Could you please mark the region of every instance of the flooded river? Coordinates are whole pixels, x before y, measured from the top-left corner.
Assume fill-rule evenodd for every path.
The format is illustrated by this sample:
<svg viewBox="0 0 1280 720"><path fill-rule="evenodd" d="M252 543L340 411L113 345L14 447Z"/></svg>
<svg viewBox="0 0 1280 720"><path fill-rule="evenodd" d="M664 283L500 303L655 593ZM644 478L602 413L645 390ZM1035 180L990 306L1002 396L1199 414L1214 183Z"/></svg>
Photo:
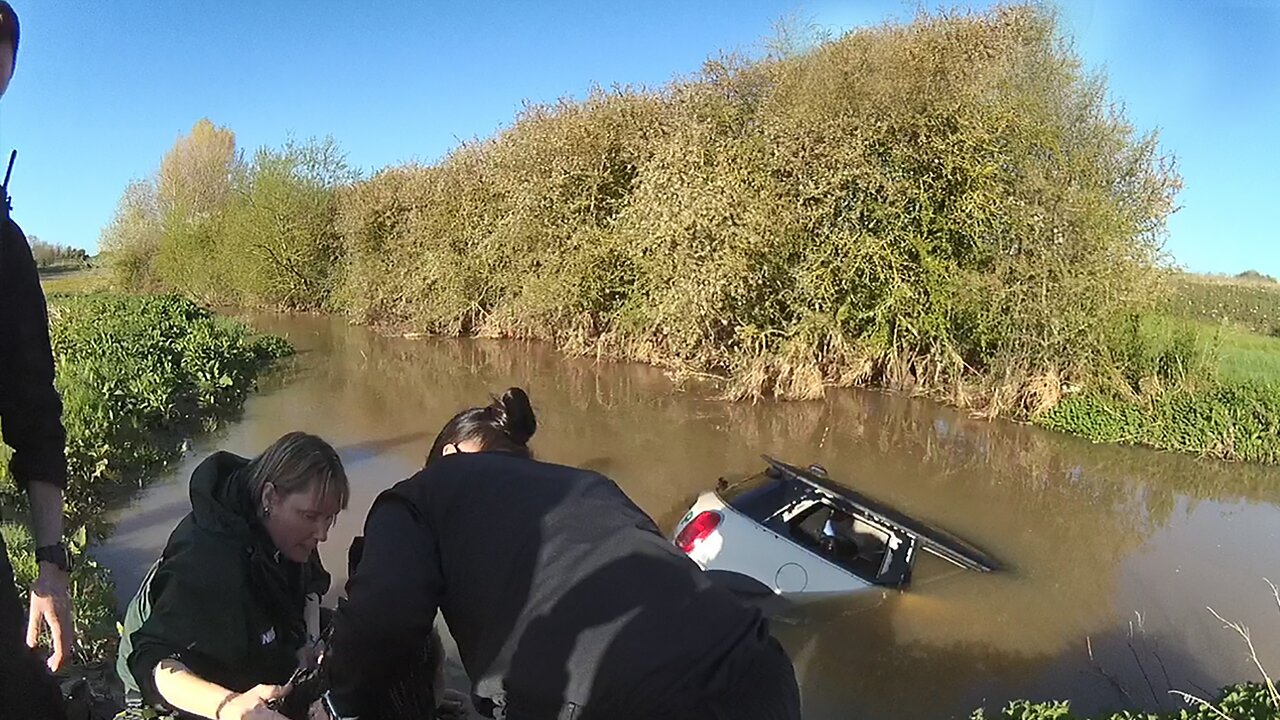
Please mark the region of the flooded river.
<svg viewBox="0 0 1280 720"><path fill-rule="evenodd" d="M122 597L130 595L187 507L186 478L202 456L217 447L252 456L285 431L300 429L320 434L338 447L354 486L350 510L340 517L322 553L340 589L346 548L376 493L418 469L436 432L453 413L513 384L527 387L540 417L533 448L543 459L595 469L611 476L668 531L698 493L722 477L758 471L762 452L797 464L822 463L833 478L960 534L994 554L1011 569L999 575L968 575L922 559L913 588L856 603L833 603L777 622L774 630L795 659L808 720L966 717L977 705L994 708L1015 697L1072 699L1081 712L1129 706L1174 708L1169 688L1206 693L1226 682L1258 678L1243 643L1206 609L1249 626L1264 665L1280 671L1280 608L1263 578L1280 581L1280 470L1232 466L1147 451L1101 446L1027 427L976 420L931 403L869 392L837 392L823 402L726 404L675 389L663 374L650 368L565 358L542 346L500 341L409 340L383 337L329 318L263 316L251 319L259 328L289 336L301 353L249 401L241 420L200 441L167 479L148 488L118 519L118 531L97 555L114 572Z"/></svg>

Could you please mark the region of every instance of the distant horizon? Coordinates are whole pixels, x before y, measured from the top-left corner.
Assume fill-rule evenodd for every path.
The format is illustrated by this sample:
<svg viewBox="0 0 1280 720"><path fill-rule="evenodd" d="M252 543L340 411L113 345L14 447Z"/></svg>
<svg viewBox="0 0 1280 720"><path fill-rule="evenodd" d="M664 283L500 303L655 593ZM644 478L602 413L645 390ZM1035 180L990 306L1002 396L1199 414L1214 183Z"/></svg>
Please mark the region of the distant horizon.
<svg viewBox="0 0 1280 720"><path fill-rule="evenodd" d="M31 236L97 254L98 240L129 180L150 176L174 141L204 116L236 133L239 148L277 147L287 139L332 136L363 174L412 162L434 164L464 141L488 137L513 123L523 105L582 98L592 85L658 87L697 73L703 61L729 52L757 56L777 21L790 17L808 20L835 35L884 22L910 20L916 6L897 1L789 3L772 0L714 0L696 9L665 0L643 7L602 8L584 3L555 2L528 8L477 2L463 8L435 8L402 0L359 9L319 0L306 8L233 0L211 7L122 0L109 7L15 2L24 30L14 82L0 104L0 154L19 147L13 182L14 217ZM1280 278L1280 250L1267 209L1280 191L1280 136L1266 120L1280 115L1280 3L1226 0L1208 7L1194 0L1142 1L1117 5L1082 0L1059 4L1060 28L1090 71L1105 71L1110 95L1140 134L1157 129L1162 153L1172 155L1185 182L1163 246L1172 266L1198 274L1232 276L1249 271ZM970 10L985 10L987 3L965 3Z"/></svg>

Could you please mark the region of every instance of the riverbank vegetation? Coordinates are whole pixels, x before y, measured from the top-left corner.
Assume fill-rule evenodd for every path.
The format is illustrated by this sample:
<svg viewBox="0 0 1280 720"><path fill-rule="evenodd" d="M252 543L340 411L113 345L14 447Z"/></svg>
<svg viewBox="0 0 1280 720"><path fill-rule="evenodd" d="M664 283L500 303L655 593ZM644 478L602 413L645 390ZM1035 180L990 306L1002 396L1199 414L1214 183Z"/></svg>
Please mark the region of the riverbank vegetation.
<svg viewBox="0 0 1280 720"><path fill-rule="evenodd" d="M1265 307L1246 323L1221 329L1200 285L1188 286L1164 265L1160 244L1182 180L1154 134L1136 131L1108 95L1104 79L1086 71L1048 10L1016 4L973 14L923 14L909 24L885 24L754 58L720 57L662 88L595 89L584 98L528 108L496 136L462 144L435 164L385 168L362 180L352 173L332 140L289 143L245 157L230 130L202 120L163 158L155 175L129 185L102 242L124 287L178 291L205 301L335 312L405 331L537 339L578 354L650 362L681 378L711 378L732 398L818 398L830 387L871 385L923 394L992 417L1012 417L1110 442L1130 442L1230 459L1273 462L1280 457L1280 395L1265 372L1275 360L1253 334L1270 331ZM1227 284L1234 299L1226 311L1239 321L1251 294Z"/></svg>
<svg viewBox="0 0 1280 720"><path fill-rule="evenodd" d="M1188 699L1189 708L1165 713L1152 713L1124 711L1098 717L1108 720L1265 720L1280 717L1280 707L1275 696L1275 690L1262 683L1246 683L1227 686L1219 690L1216 698ZM1035 702L1024 700L1012 702L997 713L989 714L979 709L971 716L971 720L1087 720L1083 716L1073 713L1068 701Z"/></svg>
<svg viewBox="0 0 1280 720"><path fill-rule="evenodd" d="M1221 459L1280 464L1280 339L1271 332L1273 322L1280 326L1280 285L1248 278L1223 278L1180 274L1171 276L1171 291L1153 314L1132 316L1121 340L1113 344L1123 355L1113 361L1113 367L1126 368L1107 382L1082 388L1035 418L1044 427L1075 433L1100 442L1120 442L1195 453Z"/></svg>
<svg viewBox="0 0 1280 720"><path fill-rule="evenodd" d="M1147 671L1132 646L1133 657L1142 673L1151 702L1162 711L1146 712L1129 710L1098 716L1107 720L1273 720L1280 717L1280 695L1275 682L1259 658L1248 628L1238 623L1227 620L1210 608L1210 612L1223 626L1237 634L1244 643L1247 655L1261 677L1259 681L1230 684L1221 688L1214 694L1203 692L1193 693L1170 687L1168 675L1158 654L1154 655L1161 674ZM971 720L1086 720L1071 711L1070 703L1066 701L1035 702L1027 700L1014 700L994 715L988 715L983 708L971 714ZM1114 678L1099 669L1103 677L1133 703L1135 696ZM1176 701L1184 706L1177 710L1163 711L1168 706L1161 698ZM1272 595L1280 607L1280 596L1274 584L1267 580ZM1157 690L1157 684L1161 675L1166 686L1163 691Z"/></svg>
<svg viewBox="0 0 1280 720"><path fill-rule="evenodd" d="M176 297L130 297L98 294L50 300L51 337L56 365L56 383L64 403L63 420L67 433L68 486L66 492L66 532L79 558L73 574L72 593L76 609L77 659L99 660L115 636L114 591L104 570L83 552L106 535L105 509L134 489L161 464L178 456L184 438L211 426L238 409L260 373L275 360L292 351L281 338L254 335L243 324L217 316L188 300ZM24 515L26 498L16 490L8 473L7 456L0 457L0 524L19 587L28 588L37 568L26 526L14 522Z"/></svg>

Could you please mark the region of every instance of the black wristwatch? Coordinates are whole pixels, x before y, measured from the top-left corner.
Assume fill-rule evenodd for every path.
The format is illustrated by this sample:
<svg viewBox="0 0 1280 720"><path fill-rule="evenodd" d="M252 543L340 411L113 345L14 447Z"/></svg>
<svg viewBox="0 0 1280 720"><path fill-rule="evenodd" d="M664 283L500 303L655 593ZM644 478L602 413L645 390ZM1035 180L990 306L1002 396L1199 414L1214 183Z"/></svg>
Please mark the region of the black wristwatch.
<svg viewBox="0 0 1280 720"><path fill-rule="evenodd" d="M37 561L50 563L64 572L71 572L72 566L72 557L70 551L61 541L55 544L36 548L35 555Z"/></svg>

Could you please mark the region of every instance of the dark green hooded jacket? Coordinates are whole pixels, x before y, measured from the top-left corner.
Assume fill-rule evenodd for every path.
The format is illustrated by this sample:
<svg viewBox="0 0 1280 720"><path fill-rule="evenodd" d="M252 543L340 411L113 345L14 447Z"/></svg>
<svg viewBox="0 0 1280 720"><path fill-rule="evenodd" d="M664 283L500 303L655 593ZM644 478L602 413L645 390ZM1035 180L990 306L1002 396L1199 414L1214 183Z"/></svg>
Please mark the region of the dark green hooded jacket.
<svg viewBox="0 0 1280 720"><path fill-rule="evenodd" d="M304 609L307 595L327 593L330 579L315 553L306 565L280 557L257 516L252 499L240 471L249 463L245 458L219 451L206 459L194 470L190 484L191 511L174 529L160 559L148 574L126 611L116 669L129 695L151 705L165 706L156 690L152 673L157 664L165 658L176 658L198 676L239 693L261 684L285 684L297 664L296 653L305 641Z"/></svg>

